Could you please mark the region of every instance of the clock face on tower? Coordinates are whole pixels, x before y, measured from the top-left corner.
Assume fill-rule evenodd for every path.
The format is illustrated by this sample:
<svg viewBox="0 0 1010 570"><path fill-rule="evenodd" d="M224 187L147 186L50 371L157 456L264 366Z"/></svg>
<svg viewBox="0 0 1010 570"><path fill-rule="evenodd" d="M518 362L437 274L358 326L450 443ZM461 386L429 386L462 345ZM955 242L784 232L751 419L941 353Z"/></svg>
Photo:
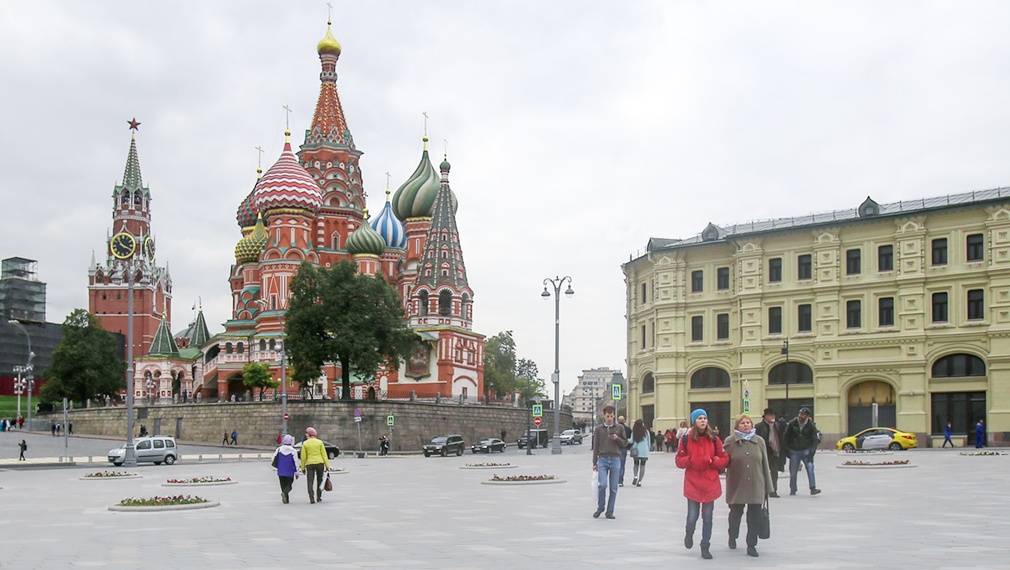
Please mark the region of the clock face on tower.
<svg viewBox="0 0 1010 570"><path fill-rule="evenodd" d="M148 259L153 261L155 257L155 244L153 238L147 237L144 244L144 251L148 258Z"/></svg>
<svg viewBox="0 0 1010 570"><path fill-rule="evenodd" d="M117 258L124 259L131 257L135 251L136 241L133 236L127 233L119 233L112 238L111 245L112 254Z"/></svg>

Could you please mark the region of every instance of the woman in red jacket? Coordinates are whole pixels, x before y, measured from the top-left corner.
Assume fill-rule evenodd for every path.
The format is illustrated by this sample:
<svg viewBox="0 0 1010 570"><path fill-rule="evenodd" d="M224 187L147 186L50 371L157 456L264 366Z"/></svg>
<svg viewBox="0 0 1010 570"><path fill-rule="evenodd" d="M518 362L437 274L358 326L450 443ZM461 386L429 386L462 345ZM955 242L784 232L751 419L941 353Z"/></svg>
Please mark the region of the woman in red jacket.
<svg viewBox="0 0 1010 570"><path fill-rule="evenodd" d="M684 486L684 494L688 501L688 512L684 544L687 549L693 548L693 535L699 515L703 518L701 547L702 557L711 560L710 545L713 523L714 502L722 493L719 471L727 466L729 461L721 442L708 425L707 411L697 408L691 415L692 427L688 433L681 439L676 457L676 463L679 468L685 469Z"/></svg>

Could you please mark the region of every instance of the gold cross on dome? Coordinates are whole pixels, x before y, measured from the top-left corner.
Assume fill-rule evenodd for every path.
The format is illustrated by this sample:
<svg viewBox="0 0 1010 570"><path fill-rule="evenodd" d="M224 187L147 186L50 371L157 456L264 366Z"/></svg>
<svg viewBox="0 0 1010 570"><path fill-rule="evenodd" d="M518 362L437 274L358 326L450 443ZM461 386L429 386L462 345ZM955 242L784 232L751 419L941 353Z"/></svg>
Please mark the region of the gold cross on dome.
<svg viewBox="0 0 1010 570"><path fill-rule="evenodd" d="M387 179L387 191L389 188L390 184L391 174L387 171L385 174L385 175Z"/></svg>
<svg viewBox="0 0 1010 570"><path fill-rule="evenodd" d="M290 114L292 111L289 106L285 105L284 104L283 108L286 112L286 130L290 131Z"/></svg>
<svg viewBox="0 0 1010 570"><path fill-rule="evenodd" d="M261 146L258 146L254 148L258 151L258 168L261 169L262 163L262 155L264 151Z"/></svg>
<svg viewBox="0 0 1010 570"><path fill-rule="evenodd" d="M426 112L427 111L421 113L424 117L424 136L427 137L427 126L428 118L429 118Z"/></svg>

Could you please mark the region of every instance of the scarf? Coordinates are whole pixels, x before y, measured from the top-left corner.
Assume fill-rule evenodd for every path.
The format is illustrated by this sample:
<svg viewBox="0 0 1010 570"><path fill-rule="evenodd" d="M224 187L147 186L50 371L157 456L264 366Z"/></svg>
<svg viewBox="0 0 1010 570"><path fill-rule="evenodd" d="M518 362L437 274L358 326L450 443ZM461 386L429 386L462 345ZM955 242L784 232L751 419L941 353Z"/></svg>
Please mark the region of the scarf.
<svg viewBox="0 0 1010 570"><path fill-rule="evenodd" d="M769 422L765 422L768 426L769 430L769 442L775 455L780 457L781 453L781 450L778 431L776 427L774 422Z"/></svg>
<svg viewBox="0 0 1010 570"><path fill-rule="evenodd" d="M738 438L748 441L750 441L756 432L753 428L750 432L746 433L742 432L738 430L733 430Z"/></svg>

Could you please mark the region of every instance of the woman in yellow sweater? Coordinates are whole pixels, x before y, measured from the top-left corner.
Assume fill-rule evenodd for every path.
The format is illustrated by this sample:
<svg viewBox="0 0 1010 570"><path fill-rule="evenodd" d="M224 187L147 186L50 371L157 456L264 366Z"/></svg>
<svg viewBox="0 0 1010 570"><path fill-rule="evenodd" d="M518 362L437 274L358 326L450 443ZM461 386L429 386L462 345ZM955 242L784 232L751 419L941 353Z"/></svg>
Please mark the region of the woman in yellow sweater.
<svg viewBox="0 0 1010 570"><path fill-rule="evenodd" d="M311 503L322 502L322 496L325 472L329 470L328 460L324 444L318 439L316 430L309 426L306 430L307 439L303 442L300 455L301 463L301 471L307 475L308 492Z"/></svg>

